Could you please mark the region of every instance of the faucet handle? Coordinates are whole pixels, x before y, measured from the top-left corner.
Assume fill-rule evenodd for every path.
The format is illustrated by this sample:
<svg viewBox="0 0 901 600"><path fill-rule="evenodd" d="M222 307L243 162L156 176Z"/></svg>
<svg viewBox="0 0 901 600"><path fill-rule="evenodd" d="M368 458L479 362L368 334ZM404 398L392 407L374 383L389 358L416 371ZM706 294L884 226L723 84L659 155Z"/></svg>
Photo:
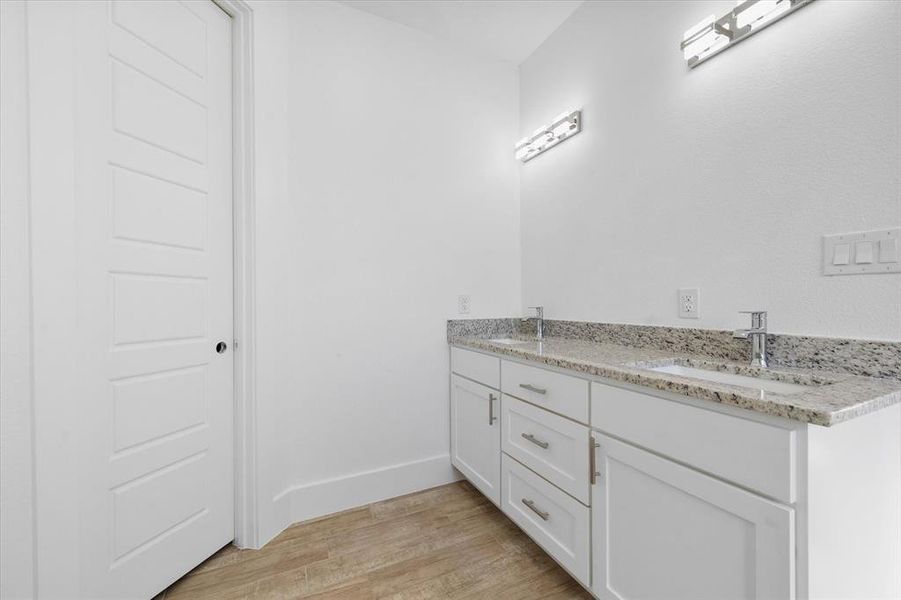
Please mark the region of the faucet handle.
<svg viewBox="0 0 901 600"><path fill-rule="evenodd" d="M762 329L766 329L767 315L767 311L758 310L756 311L739 311L740 314L751 314L752 326L753 328Z"/></svg>
<svg viewBox="0 0 901 600"><path fill-rule="evenodd" d="M542 306L530 306L527 308L531 309L536 310L537 315L539 318L543 318L543 313L544 307Z"/></svg>

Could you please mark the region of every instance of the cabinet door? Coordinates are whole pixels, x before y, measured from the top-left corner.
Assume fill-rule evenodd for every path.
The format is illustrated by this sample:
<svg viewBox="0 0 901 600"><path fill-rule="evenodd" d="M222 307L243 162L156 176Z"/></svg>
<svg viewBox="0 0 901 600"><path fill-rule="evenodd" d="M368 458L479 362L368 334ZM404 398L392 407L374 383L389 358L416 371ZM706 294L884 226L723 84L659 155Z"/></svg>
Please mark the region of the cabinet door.
<svg viewBox="0 0 901 600"><path fill-rule="evenodd" d="M463 473L473 485L496 504L500 504L500 458L499 393L491 389L453 374L451 382L451 456L453 465Z"/></svg>
<svg viewBox="0 0 901 600"><path fill-rule="evenodd" d="M592 520L593 568L593 589L598 598L624 600L665 598L672 600L792 599L795 595L794 556L794 513L792 509L614 439L600 435L597 462L599 474L593 492Z"/></svg>

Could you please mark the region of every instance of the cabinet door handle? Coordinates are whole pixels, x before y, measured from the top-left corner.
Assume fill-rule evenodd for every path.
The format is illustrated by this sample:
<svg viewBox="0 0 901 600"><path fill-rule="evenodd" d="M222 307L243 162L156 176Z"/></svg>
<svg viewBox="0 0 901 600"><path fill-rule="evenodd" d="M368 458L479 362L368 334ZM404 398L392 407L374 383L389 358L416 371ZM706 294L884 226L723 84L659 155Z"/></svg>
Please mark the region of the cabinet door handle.
<svg viewBox="0 0 901 600"><path fill-rule="evenodd" d="M494 394L489 393L489 413L488 422L489 426L493 425L493 424L496 419L494 416L494 403L496 399Z"/></svg>
<svg viewBox="0 0 901 600"><path fill-rule="evenodd" d="M597 482L597 478L600 474L597 470L596 459L596 449L600 447L593 436L589 436L589 458L590 480L590 484L593 485Z"/></svg>
<svg viewBox="0 0 901 600"><path fill-rule="evenodd" d="M547 389L537 387L531 384L519 384L519 388L520 387L529 391L543 395L547 393Z"/></svg>
<svg viewBox="0 0 901 600"><path fill-rule="evenodd" d="M522 503L536 514L543 520L545 521L549 520L549 513L540 510L535 506L534 501L530 499L522 498Z"/></svg>
<svg viewBox="0 0 901 600"><path fill-rule="evenodd" d="M522 433L521 436L525 439L542 448L546 450L549 446L549 443L536 439L532 434L526 433Z"/></svg>

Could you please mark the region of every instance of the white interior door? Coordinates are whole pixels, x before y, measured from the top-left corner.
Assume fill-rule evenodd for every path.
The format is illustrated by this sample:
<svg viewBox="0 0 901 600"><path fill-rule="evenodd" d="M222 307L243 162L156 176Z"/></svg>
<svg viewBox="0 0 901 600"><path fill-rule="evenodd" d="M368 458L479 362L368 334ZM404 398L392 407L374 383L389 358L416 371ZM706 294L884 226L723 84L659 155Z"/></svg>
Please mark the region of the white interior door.
<svg viewBox="0 0 901 600"><path fill-rule="evenodd" d="M71 400L78 403L78 556L78 595L89 598L146 598L152 596L234 538L233 448L231 46L229 17L209 0L79 2L76 10L74 96L76 297L77 379ZM215 347L220 340L228 346L220 354Z"/></svg>

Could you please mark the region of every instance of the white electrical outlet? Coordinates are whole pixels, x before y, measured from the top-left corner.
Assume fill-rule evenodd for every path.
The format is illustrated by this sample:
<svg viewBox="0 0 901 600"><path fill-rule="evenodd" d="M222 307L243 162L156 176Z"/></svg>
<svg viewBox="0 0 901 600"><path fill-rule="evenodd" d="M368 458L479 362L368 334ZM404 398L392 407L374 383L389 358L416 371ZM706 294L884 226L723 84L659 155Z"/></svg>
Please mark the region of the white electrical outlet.
<svg viewBox="0 0 901 600"><path fill-rule="evenodd" d="M699 319L699 288L683 288L678 290L678 317L683 318Z"/></svg>
<svg viewBox="0 0 901 600"><path fill-rule="evenodd" d="M458 295L458 314L470 314L471 299L469 295Z"/></svg>

